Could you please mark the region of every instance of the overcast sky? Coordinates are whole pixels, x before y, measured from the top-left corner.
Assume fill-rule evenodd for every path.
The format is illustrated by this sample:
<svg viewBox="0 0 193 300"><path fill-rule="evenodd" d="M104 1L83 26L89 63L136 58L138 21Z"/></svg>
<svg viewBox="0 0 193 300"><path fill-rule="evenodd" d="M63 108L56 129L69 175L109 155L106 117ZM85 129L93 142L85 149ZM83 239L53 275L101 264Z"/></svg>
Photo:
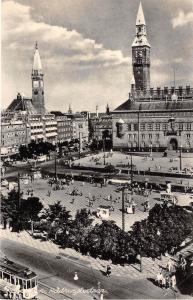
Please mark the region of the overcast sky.
<svg viewBox="0 0 193 300"><path fill-rule="evenodd" d="M88 110L93 111L98 103L99 111L104 111L107 101L111 109L115 108L127 99L130 88L131 70L131 47L134 37L136 16L139 4L139 0L20 0L14 1L4 0L2 4L2 105L4 109L19 92L31 98L31 72L35 41L37 41L44 71L45 99L47 110L57 110L66 111L70 103L74 111ZM191 84L193 87L193 0L143 0L142 4L147 25L148 39L151 45L151 86L171 86L173 82L173 69L175 64L176 72L176 83L182 85Z"/></svg>

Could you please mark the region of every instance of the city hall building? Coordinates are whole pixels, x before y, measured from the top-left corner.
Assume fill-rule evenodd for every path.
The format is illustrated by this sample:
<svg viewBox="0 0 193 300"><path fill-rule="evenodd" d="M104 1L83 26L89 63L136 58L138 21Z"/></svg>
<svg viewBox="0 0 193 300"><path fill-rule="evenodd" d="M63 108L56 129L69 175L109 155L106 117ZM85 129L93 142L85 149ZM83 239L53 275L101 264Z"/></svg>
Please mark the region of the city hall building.
<svg viewBox="0 0 193 300"><path fill-rule="evenodd" d="M112 112L113 118L113 149L127 149L132 151L163 150L169 149L174 150L182 148L188 151L193 150L193 89L188 85L184 87L180 86L166 87L162 88L158 87L155 89L150 87L150 68L151 62L150 51L151 47L147 37L145 20L141 3L140 4L136 21L136 33L132 47L132 55L133 77L131 83L131 91L129 94L129 99L123 103Z"/></svg>

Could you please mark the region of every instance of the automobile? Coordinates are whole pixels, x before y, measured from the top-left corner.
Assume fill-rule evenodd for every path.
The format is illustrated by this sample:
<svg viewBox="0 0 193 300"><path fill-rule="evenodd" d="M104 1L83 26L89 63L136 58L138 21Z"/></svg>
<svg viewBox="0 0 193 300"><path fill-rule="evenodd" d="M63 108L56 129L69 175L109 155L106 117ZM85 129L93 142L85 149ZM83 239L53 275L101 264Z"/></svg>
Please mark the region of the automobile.
<svg viewBox="0 0 193 300"><path fill-rule="evenodd" d="M48 233L44 231L42 232L38 230L34 230L32 234L33 237L38 238L47 239L48 234L46 234Z"/></svg>

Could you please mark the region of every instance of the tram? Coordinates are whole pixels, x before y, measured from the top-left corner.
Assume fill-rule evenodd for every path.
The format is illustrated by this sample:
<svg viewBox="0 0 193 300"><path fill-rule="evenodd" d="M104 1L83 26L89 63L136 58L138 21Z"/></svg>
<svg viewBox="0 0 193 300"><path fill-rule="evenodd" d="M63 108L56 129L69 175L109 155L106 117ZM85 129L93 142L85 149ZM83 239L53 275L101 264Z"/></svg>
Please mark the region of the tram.
<svg viewBox="0 0 193 300"><path fill-rule="evenodd" d="M13 299L37 299L38 292L37 285L37 277L36 273L32 271L28 268L24 266L9 260L6 258L1 258L0 261L0 290L4 297L4 298Z"/></svg>

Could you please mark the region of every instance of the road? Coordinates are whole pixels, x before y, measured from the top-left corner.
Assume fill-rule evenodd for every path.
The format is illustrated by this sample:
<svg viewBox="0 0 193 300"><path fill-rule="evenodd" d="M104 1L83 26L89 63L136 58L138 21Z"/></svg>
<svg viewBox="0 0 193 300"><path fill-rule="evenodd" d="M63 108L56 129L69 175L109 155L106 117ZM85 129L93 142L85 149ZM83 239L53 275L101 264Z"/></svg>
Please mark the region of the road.
<svg viewBox="0 0 193 300"><path fill-rule="evenodd" d="M140 299L144 298L163 299L173 299L172 293L168 293L152 284L152 282L144 279L134 280L123 278L120 279L113 275L109 278L103 275L102 270L94 270L88 266L81 265L80 262L73 262L66 259L65 258L57 259L56 256L36 249L28 246L21 245L20 243L5 239L1 239L1 250L9 259L25 265L31 268L38 274L41 284L40 288L45 292L46 286L53 287L56 289L64 289L64 295L60 294L53 294L53 298L58 300L69 299L86 299L85 294L75 294L78 288L83 288L87 291L92 288L97 289L99 281L101 284L101 289L105 289L104 299ZM73 280L74 276L74 272L77 272L79 278L76 282ZM48 299L48 297L44 298L41 292L39 299ZM65 293L67 288L70 293Z"/></svg>

